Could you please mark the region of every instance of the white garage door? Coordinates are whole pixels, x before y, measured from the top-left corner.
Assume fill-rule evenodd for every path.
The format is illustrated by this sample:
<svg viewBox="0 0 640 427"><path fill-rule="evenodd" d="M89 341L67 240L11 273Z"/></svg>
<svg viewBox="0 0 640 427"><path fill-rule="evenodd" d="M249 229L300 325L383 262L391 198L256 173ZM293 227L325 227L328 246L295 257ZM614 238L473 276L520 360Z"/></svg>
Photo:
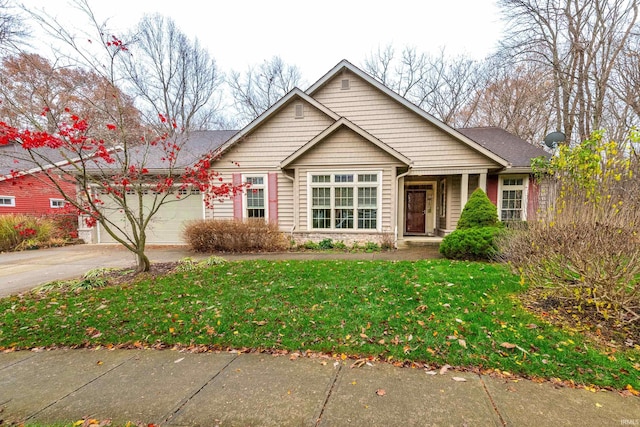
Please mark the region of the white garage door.
<svg viewBox="0 0 640 427"><path fill-rule="evenodd" d="M182 233L186 222L190 220L204 218L203 197L199 194L193 194L180 199L174 199L169 203L164 204L151 220L146 230L147 234L147 244L184 244ZM115 208L109 215L118 226L126 230L131 230L125 218L124 214ZM99 225L98 234L98 239L99 243L116 243L112 236ZM154 195L144 195L145 201L144 206L151 206Z"/></svg>

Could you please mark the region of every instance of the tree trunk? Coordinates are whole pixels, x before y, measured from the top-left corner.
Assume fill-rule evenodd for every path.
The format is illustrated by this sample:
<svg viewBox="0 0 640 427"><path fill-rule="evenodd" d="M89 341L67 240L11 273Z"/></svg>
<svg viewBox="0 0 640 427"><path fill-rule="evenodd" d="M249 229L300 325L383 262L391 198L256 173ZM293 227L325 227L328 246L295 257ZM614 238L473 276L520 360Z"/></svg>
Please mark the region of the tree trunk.
<svg viewBox="0 0 640 427"><path fill-rule="evenodd" d="M136 275L137 273L148 272L150 269L150 261L148 257L146 255L143 250L136 252L137 265L136 268Z"/></svg>

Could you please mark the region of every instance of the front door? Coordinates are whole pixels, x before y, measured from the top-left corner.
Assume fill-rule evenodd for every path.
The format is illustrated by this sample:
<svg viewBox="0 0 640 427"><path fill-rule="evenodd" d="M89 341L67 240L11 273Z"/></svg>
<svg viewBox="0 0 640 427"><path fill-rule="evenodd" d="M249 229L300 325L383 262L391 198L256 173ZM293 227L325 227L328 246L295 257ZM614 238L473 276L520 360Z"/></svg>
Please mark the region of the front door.
<svg viewBox="0 0 640 427"><path fill-rule="evenodd" d="M427 192L423 189L408 189L406 193L406 233L413 234L425 234L426 218L426 210Z"/></svg>

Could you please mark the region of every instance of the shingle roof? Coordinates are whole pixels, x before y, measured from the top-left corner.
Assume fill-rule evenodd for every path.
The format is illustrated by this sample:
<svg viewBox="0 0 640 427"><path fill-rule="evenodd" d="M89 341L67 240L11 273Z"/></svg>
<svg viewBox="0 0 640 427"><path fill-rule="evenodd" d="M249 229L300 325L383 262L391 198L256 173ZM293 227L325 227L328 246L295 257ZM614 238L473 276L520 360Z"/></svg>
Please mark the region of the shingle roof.
<svg viewBox="0 0 640 427"><path fill-rule="evenodd" d="M217 150L228 140L238 132L237 130L212 130L208 131L193 131L188 134L183 141L180 142L181 148L178 157L178 161L176 167L181 168L193 164L207 153ZM153 150L147 156L145 163L146 169L164 169L166 164L161 158L167 154L160 150ZM141 155L141 151L130 150L131 156Z"/></svg>
<svg viewBox="0 0 640 427"><path fill-rule="evenodd" d="M462 128L456 129L462 134L476 142L492 152L510 162L512 167L530 167L532 158L543 156L550 157L550 153L546 152L542 147L537 147L499 127L474 127L472 128Z"/></svg>
<svg viewBox="0 0 640 427"><path fill-rule="evenodd" d="M181 168L194 163L205 154L217 149L237 132L236 130L215 130L211 131L194 131L189 133L188 137L182 143L176 167ZM30 160L28 152L17 144L0 145L0 177L9 175L13 169L23 171L38 168L37 164ZM145 167L151 170L165 168L165 162L161 160L165 153L159 148L146 153ZM41 148L37 150L43 157L54 163L65 160L59 151L54 149ZM141 156L145 154L140 150L131 149L130 154L134 157L133 161L136 162L135 156Z"/></svg>

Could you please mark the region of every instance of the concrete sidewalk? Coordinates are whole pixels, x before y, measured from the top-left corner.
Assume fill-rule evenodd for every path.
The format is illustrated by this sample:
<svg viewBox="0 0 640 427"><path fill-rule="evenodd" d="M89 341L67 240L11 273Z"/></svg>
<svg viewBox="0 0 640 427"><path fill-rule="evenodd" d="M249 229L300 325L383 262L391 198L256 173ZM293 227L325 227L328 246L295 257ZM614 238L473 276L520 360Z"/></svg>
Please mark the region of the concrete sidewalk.
<svg viewBox="0 0 640 427"><path fill-rule="evenodd" d="M352 368L353 360L339 361L329 358L223 353L195 354L166 350L102 350L58 350L42 352L20 352L0 354L0 425L24 422L41 426L51 423L71 423L84 418L113 419L112 426L123 426L127 421L165 426L515 426L603 426L640 425L640 398L624 397L614 392L591 392L522 380L516 381L449 370L442 375L421 369L397 368L383 362Z"/></svg>

